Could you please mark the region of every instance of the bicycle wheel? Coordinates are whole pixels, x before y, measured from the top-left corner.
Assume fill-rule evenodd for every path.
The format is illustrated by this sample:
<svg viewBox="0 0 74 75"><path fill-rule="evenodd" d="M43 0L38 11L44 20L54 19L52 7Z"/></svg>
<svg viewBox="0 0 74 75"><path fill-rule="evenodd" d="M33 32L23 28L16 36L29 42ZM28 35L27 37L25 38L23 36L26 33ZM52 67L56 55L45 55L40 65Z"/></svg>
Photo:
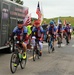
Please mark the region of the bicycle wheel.
<svg viewBox="0 0 74 75"><path fill-rule="evenodd" d="M33 61L37 60L36 59L36 53L37 53L35 48L34 50L33 48Z"/></svg>
<svg viewBox="0 0 74 75"><path fill-rule="evenodd" d="M26 65L27 59L28 58L24 59L21 59L20 63L21 69L24 69Z"/></svg>
<svg viewBox="0 0 74 75"><path fill-rule="evenodd" d="M39 59L41 55L40 52L40 48L39 44L37 44L37 48L36 53L37 58Z"/></svg>
<svg viewBox="0 0 74 75"><path fill-rule="evenodd" d="M17 63L18 56L16 55L18 54L13 53L11 56L10 63L10 69L12 73L15 73L17 68L18 67L13 65L16 63Z"/></svg>
<svg viewBox="0 0 74 75"><path fill-rule="evenodd" d="M37 50L37 54L36 55L39 60L40 57L40 52L41 51Z"/></svg>
<svg viewBox="0 0 74 75"><path fill-rule="evenodd" d="M50 42L48 42L48 53L50 53Z"/></svg>
<svg viewBox="0 0 74 75"><path fill-rule="evenodd" d="M58 46L60 49L61 45L61 39L62 38L58 37Z"/></svg>
<svg viewBox="0 0 74 75"><path fill-rule="evenodd" d="M54 50L53 42L54 44L53 40L51 44L52 44L52 52L54 52L55 48Z"/></svg>
<svg viewBox="0 0 74 75"><path fill-rule="evenodd" d="M68 35L66 35L66 44L68 45L69 40L68 39Z"/></svg>

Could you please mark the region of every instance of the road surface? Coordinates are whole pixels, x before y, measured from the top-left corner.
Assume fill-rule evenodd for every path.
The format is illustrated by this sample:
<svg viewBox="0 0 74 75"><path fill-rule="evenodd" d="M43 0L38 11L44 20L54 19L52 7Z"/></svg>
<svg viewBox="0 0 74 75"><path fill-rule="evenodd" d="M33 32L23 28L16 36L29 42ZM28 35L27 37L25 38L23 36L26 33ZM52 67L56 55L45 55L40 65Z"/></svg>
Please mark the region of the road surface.
<svg viewBox="0 0 74 75"><path fill-rule="evenodd" d="M55 44L55 50L52 54L52 52L49 54L47 50L47 43L43 43L43 53L41 58L36 60L37 61L33 61L32 56L32 52L27 52L28 56L27 64L26 65L25 69L21 70L20 66L18 67L16 73L13 75L74 75L74 38L71 39L73 40L71 40L69 45L67 45L65 44L65 40L63 40L62 47L60 48L57 47L57 44ZM0 75L12 75L12 74L10 70L10 60L11 54L5 53L0 53Z"/></svg>

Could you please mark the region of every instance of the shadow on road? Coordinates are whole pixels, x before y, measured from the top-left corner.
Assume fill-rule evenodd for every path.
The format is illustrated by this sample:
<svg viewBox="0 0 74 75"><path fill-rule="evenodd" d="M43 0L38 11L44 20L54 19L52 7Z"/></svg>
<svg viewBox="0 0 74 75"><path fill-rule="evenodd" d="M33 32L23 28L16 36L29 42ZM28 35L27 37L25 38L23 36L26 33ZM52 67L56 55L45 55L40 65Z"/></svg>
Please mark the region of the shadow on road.
<svg viewBox="0 0 74 75"><path fill-rule="evenodd" d="M0 51L0 55L4 54L8 54L8 53L7 49L3 49L1 50Z"/></svg>

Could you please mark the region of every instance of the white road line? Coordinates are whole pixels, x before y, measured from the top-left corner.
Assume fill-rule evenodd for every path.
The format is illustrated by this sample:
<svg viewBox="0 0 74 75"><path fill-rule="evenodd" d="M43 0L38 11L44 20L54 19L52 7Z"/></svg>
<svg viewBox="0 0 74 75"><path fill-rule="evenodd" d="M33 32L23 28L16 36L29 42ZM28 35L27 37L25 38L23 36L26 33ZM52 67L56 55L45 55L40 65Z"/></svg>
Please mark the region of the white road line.
<svg viewBox="0 0 74 75"><path fill-rule="evenodd" d="M43 46L48 46L48 43L43 43ZM67 45L65 44L61 44L62 47L65 47ZM71 47L74 47L74 43L72 46L71 44ZM54 45L58 47L58 44ZM69 47L70 47L70 46L69 46Z"/></svg>
<svg viewBox="0 0 74 75"><path fill-rule="evenodd" d="M44 43L43 45L48 45L48 43Z"/></svg>
<svg viewBox="0 0 74 75"><path fill-rule="evenodd" d="M74 45L71 46L74 47Z"/></svg>
<svg viewBox="0 0 74 75"><path fill-rule="evenodd" d="M61 44L62 47L67 46L65 44ZM43 45L48 45L48 43L44 43ZM58 46L58 44L54 45L57 46Z"/></svg>
<svg viewBox="0 0 74 75"><path fill-rule="evenodd" d="M67 46L65 44L61 44L62 48L63 47ZM58 46L58 45L59 44L55 45Z"/></svg>

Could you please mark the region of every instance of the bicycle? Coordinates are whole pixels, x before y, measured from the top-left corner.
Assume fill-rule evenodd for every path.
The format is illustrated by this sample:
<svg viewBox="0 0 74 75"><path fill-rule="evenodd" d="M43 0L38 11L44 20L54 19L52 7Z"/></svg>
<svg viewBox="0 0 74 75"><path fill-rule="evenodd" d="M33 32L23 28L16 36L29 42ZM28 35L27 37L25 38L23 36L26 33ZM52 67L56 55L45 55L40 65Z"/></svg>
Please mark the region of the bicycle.
<svg viewBox="0 0 74 75"><path fill-rule="evenodd" d="M58 39L57 37L58 42L58 46L60 49L62 41L62 37L61 33L58 33Z"/></svg>
<svg viewBox="0 0 74 75"><path fill-rule="evenodd" d="M66 45L70 44L69 43L70 35L69 33L66 33L65 41L66 39Z"/></svg>
<svg viewBox="0 0 74 75"><path fill-rule="evenodd" d="M54 42L54 36L48 35L48 52L49 54L51 49L53 53L54 50L53 44Z"/></svg>
<svg viewBox="0 0 74 75"><path fill-rule="evenodd" d="M27 58L25 59L23 59L23 55L24 51L23 48L18 46L18 45L20 42L18 40L14 39L13 45L14 49L13 47L14 51L11 56L10 63L10 69L12 73L15 73L18 66L20 64L21 69L24 69L26 65Z"/></svg>
<svg viewBox="0 0 74 75"><path fill-rule="evenodd" d="M41 54L40 53L40 49L39 42L36 38L35 42L35 46L33 48L33 61L37 60L36 59L36 56L39 60Z"/></svg>

